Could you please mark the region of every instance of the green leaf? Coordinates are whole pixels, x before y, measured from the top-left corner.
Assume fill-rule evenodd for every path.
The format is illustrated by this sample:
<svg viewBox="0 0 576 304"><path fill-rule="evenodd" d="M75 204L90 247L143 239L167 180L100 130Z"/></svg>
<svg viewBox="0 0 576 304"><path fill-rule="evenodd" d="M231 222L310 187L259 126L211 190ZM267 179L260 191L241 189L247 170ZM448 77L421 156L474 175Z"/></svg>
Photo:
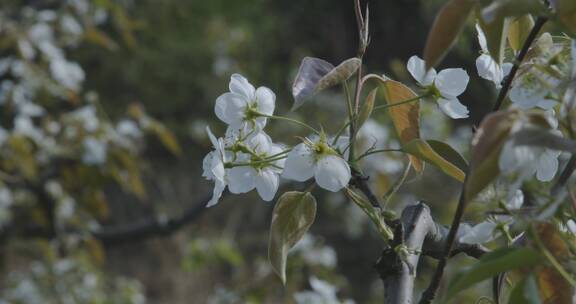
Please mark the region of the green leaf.
<svg viewBox="0 0 576 304"><path fill-rule="evenodd" d="M419 101L415 101L415 102L394 106L388 108L391 118L401 143L406 144L415 139L419 138ZM382 78L377 78L384 93L386 100L389 105L417 97L417 95L409 88L403 84L393 80ZM423 169L423 163L418 157L410 156L413 168L419 173L421 173Z"/></svg>
<svg viewBox="0 0 576 304"><path fill-rule="evenodd" d="M359 114L357 121L357 129L360 129L364 123L368 120L371 115L374 108L375 99L378 89L379 88L374 88L368 95Z"/></svg>
<svg viewBox="0 0 576 304"><path fill-rule="evenodd" d="M509 304L541 304L540 296L538 292L538 287L534 278L531 274L517 283L511 292L510 297Z"/></svg>
<svg viewBox="0 0 576 304"><path fill-rule="evenodd" d="M445 159L456 166L465 173L468 169L468 163L461 154L446 143L436 140L425 140L431 146L434 151L440 155Z"/></svg>
<svg viewBox="0 0 576 304"><path fill-rule="evenodd" d="M437 152L428 142L421 139L415 139L403 146L402 150L419 158L441 169L443 172L461 182L463 182L465 177L464 171L457 166L446 159L447 157L454 158L454 154L459 154L448 145L440 142L434 142L433 145L440 148ZM459 161L460 165L462 164L460 159ZM439 153L445 154L443 156Z"/></svg>
<svg viewBox="0 0 576 304"><path fill-rule="evenodd" d="M500 273L523 267L527 267L537 265L543 261L543 257L536 251L526 248L504 248L484 255L478 262L471 267L460 272L452 279L447 292L447 299L451 298L459 292L480 282L493 277Z"/></svg>
<svg viewBox="0 0 576 304"><path fill-rule="evenodd" d="M361 60L358 58L351 58L346 60L337 66L333 69L327 74L319 80L315 88L314 92L316 93L332 86L342 83L354 74L358 70L361 65Z"/></svg>
<svg viewBox="0 0 576 304"><path fill-rule="evenodd" d="M470 0L449 0L442 8L437 15L428 36L424 51L424 58L427 68L435 67L444 57L454 43L464 27L468 17L475 6L476 1Z"/></svg>
<svg viewBox="0 0 576 304"><path fill-rule="evenodd" d="M533 19L530 14L527 14L522 16L518 17L511 22L508 33L508 42L511 47L515 52L519 52L527 38L531 30L534 25Z"/></svg>
<svg viewBox="0 0 576 304"><path fill-rule="evenodd" d="M500 172L498 164L500 152L504 143L507 139L508 135L513 124L519 115L519 111L511 110L509 111L501 111L490 114L483 120L475 134L472 143L470 169L465 187L466 199L468 202L472 199L495 179Z"/></svg>
<svg viewBox="0 0 576 304"><path fill-rule="evenodd" d="M288 250L298 242L308 230L314 221L316 214L316 199L308 192L303 192L291 191L283 194L279 199L275 206L272 216L268 253L269 260L273 269L280 278L284 285L286 282L286 263Z"/></svg>

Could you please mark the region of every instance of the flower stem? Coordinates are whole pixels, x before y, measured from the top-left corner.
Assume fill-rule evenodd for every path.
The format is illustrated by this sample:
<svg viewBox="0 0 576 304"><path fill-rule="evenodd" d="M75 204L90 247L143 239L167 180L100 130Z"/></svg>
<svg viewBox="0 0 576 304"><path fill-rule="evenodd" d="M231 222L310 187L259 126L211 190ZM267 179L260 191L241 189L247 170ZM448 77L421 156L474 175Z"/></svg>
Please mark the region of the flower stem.
<svg viewBox="0 0 576 304"><path fill-rule="evenodd" d="M335 145L342 134L345 130L350 124L350 120L348 120L337 132L335 135L334 139L332 143L333 147Z"/></svg>
<svg viewBox="0 0 576 304"><path fill-rule="evenodd" d="M309 125L305 123L292 118L281 116L269 115L261 113L258 113L258 115L264 117L272 119L281 120L282 120L294 123L304 127L312 131L317 134L321 134L319 131Z"/></svg>
<svg viewBox="0 0 576 304"><path fill-rule="evenodd" d="M369 150L364 153L357 158L356 159L355 161L357 161L363 158L373 154L389 152L405 152L401 149L378 149L374 150Z"/></svg>
<svg viewBox="0 0 576 304"><path fill-rule="evenodd" d="M231 167L250 166L251 166L268 163L273 162L279 160L285 159L287 157L285 156L278 156L280 157L262 159L262 160L253 161L241 163L232 163L228 165Z"/></svg>
<svg viewBox="0 0 576 304"><path fill-rule="evenodd" d="M413 102L418 101L423 98L427 97L431 94L425 94L418 96L405 100L390 104L381 105L377 106L374 107L374 110L384 109L393 107L409 103Z"/></svg>
<svg viewBox="0 0 576 304"><path fill-rule="evenodd" d="M275 158L275 157L289 153L291 150L292 152L292 148L288 148L290 149L287 149L281 152L268 156L268 158Z"/></svg>

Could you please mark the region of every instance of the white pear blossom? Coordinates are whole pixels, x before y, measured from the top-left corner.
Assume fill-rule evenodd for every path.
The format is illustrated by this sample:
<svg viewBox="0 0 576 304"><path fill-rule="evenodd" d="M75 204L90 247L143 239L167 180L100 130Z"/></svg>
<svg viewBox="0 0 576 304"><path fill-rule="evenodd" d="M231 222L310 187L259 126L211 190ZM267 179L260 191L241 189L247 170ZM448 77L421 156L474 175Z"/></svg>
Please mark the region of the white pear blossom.
<svg viewBox="0 0 576 304"><path fill-rule="evenodd" d="M495 229L499 225L489 220L487 220L476 225L472 227L466 225L462 226L465 229L459 229L458 236L459 242L467 244L483 244L491 241L495 239L500 236L500 231Z"/></svg>
<svg viewBox="0 0 576 304"><path fill-rule="evenodd" d="M235 162L245 163L248 165L236 166L229 170L229 190L233 193L247 193L255 188L262 199L266 201L270 201L274 198L279 186L279 175L282 171L284 164L284 158L268 162L263 161L268 157L277 155L283 151L283 146L277 144L273 144L269 136L263 132L259 132L246 141L248 148L252 148L253 151L258 157L253 164L250 164L254 157L245 153L239 153ZM259 158L262 163L258 162Z"/></svg>
<svg viewBox="0 0 576 304"><path fill-rule="evenodd" d="M311 140L306 139L303 143L297 145L289 153L285 163L283 177L298 181L305 181L315 176L316 182L320 187L333 192L336 192L347 186L351 177L351 171L348 164L335 149L342 149L346 145L347 138L341 138L337 147L330 147L325 136L322 136Z"/></svg>
<svg viewBox="0 0 576 304"><path fill-rule="evenodd" d="M50 63L50 70L54 79L60 83L64 87L70 90L74 91L78 91L81 85L84 80L85 76L83 69L77 63L69 61L63 58L54 58Z"/></svg>
<svg viewBox="0 0 576 304"><path fill-rule="evenodd" d="M92 165L99 165L105 163L107 158L107 143L101 140L91 137L87 137L83 142L83 146L84 152L82 156L82 160L85 164Z"/></svg>
<svg viewBox="0 0 576 304"><path fill-rule="evenodd" d="M135 122L131 120L124 119L124 120L119 121L116 126L116 131L122 136L134 139L138 139L142 137L143 135L141 130Z"/></svg>
<svg viewBox="0 0 576 304"><path fill-rule="evenodd" d="M255 188L263 200L270 201L274 198L279 186L279 176L284 165L283 146L273 143L268 135L263 132L251 133L247 136L243 136L241 131L228 128L226 138L216 138L207 127L208 134L215 149L205 157L203 162L204 178L216 181L213 196L207 207L216 204L226 186L233 194L247 193Z"/></svg>
<svg viewBox="0 0 576 304"><path fill-rule="evenodd" d="M534 74L530 73L525 73L513 82L514 84L510 91L509 96L514 105L524 110L536 107L546 110L552 109L558 102L547 97L549 91L546 84Z"/></svg>
<svg viewBox="0 0 576 304"><path fill-rule="evenodd" d="M554 177L558 169L558 158L561 153L560 151L548 149L543 147L523 146L516 145L513 140L509 140L504 145L499 158L499 169L505 174L517 173L519 181L529 178L535 174L538 180L544 182L551 181Z"/></svg>
<svg viewBox="0 0 576 304"><path fill-rule="evenodd" d="M453 68L445 69L437 73L435 69L426 70L425 61L416 56L412 56L408 61L407 68L410 73L419 84L433 94L440 108L445 114L454 119L468 118L469 112L467 107L460 103L457 97L464 92L469 81L469 77L466 71L460 68Z"/></svg>
<svg viewBox="0 0 576 304"><path fill-rule="evenodd" d="M229 86L230 92L223 94L217 98L215 108L216 116L231 127L235 129L261 129L265 126L267 118L258 114L268 115L272 115L274 111L276 96L271 90L265 87L260 87L256 89L250 84L246 78L239 74L232 74Z"/></svg>
<svg viewBox="0 0 576 304"><path fill-rule="evenodd" d="M213 191L213 195L206 207L210 207L217 204L227 184L227 179L225 167L226 158L226 154L223 138L216 138L211 131L209 127L205 127L211 142L215 150L206 155L203 161L203 176L208 180L213 180L215 184Z"/></svg>
<svg viewBox="0 0 576 304"><path fill-rule="evenodd" d="M503 79L508 75L513 65L510 63L506 63L500 64L493 59L489 54L487 46L486 36L478 24L476 24L476 28L478 36L478 40L481 47L482 54L476 59L476 65L478 72L479 76L487 80L491 81L495 84L496 88L501 88L501 84Z"/></svg>

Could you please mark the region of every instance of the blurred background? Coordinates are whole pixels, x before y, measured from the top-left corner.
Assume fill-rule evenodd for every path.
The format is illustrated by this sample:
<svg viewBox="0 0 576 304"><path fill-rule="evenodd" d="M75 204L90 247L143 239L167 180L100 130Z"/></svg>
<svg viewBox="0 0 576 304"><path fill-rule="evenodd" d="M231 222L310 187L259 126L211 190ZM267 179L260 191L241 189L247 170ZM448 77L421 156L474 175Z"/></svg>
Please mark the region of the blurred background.
<svg viewBox="0 0 576 304"><path fill-rule="evenodd" d="M0 6L0 264L0 303L335 303L339 302L382 303L382 287L373 266L384 247L364 213L342 195L315 190L319 205L317 221L289 257L287 286L283 287L267 263L268 230L274 203L265 203L254 193L224 197L216 207L204 209L214 185L202 177L202 158L212 149L204 129L206 125L221 136L227 127L214 116L214 100L227 90L231 73L242 73L253 85L270 87L277 95L276 115L288 115L334 132L347 115L341 90L337 88L322 94L296 112L289 112L292 105L291 84L303 56L319 57L335 64L355 56L358 40L352 0L241 0L142 0L138 1L88 0L3 0ZM404 67L409 56L421 54L428 30L442 1L369 1L371 42L365 57L365 71L387 75L415 87ZM478 78L473 62L480 51L471 25L440 67L463 67L471 76L471 84L461 99L470 108L472 118L451 123L432 103L423 103L421 127L424 138L446 140L466 156L473 123L478 122L494 100L493 84ZM449 224L459 184L430 166L421 177L412 174L387 206L397 211L420 200L428 201L440 223ZM363 167L377 193L382 196L400 176L407 162L399 155L388 154L366 158ZM367 148L376 141L385 148L399 145L386 113L376 114L361 130ZM267 129L275 141L294 143L306 130L272 120ZM425 288L435 262L424 257L417 286ZM481 289L460 295L459 303L488 291ZM283 183L280 190L303 189L303 184ZM481 210L470 209L468 221L481 214ZM458 256L456 266L470 262L467 258Z"/></svg>

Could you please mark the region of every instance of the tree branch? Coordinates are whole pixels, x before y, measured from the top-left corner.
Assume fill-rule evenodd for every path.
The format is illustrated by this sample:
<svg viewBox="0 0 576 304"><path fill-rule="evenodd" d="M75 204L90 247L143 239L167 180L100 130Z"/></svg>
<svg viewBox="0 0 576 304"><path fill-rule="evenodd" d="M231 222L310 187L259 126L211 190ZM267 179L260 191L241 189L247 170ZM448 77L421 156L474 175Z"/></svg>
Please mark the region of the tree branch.
<svg viewBox="0 0 576 304"><path fill-rule="evenodd" d="M101 241L106 245L112 245L129 242L137 241L156 236L166 236L171 234L191 223L195 221L207 210L206 205L212 196L209 195L195 203L181 214L170 218L157 217L127 225L115 227L108 227L92 232L93 236Z"/></svg>
<svg viewBox="0 0 576 304"><path fill-rule="evenodd" d="M109 227L104 227L98 230L89 232L93 237L101 241L105 245L110 246L130 242L138 241L153 237L169 235L194 222L207 210L206 205L212 196L209 195L197 201L177 216L165 218L156 216L155 217L128 224ZM24 229L12 229L4 230L0 236L0 240L4 240L11 235L16 235L25 238L41 238L52 239L58 236L54 231L48 230L44 227L27 227ZM67 233L80 235L83 232L77 231L68 231ZM227 195L226 191L223 196Z"/></svg>
<svg viewBox="0 0 576 304"><path fill-rule="evenodd" d="M409 206L403 210L400 221L395 230L395 237L391 246L383 252L375 267L384 283L385 291L385 303L396 304L408 304L413 302L413 293L416 271L421 254L435 257L442 256L442 250L445 245L447 238L448 229L436 223L432 218L429 207L424 202L420 202L415 205ZM488 251L480 246L457 243L453 254L464 252L471 256L478 258ZM400 245L404 245L407 250L407 256L403 259L398 249Z"/></svg>

